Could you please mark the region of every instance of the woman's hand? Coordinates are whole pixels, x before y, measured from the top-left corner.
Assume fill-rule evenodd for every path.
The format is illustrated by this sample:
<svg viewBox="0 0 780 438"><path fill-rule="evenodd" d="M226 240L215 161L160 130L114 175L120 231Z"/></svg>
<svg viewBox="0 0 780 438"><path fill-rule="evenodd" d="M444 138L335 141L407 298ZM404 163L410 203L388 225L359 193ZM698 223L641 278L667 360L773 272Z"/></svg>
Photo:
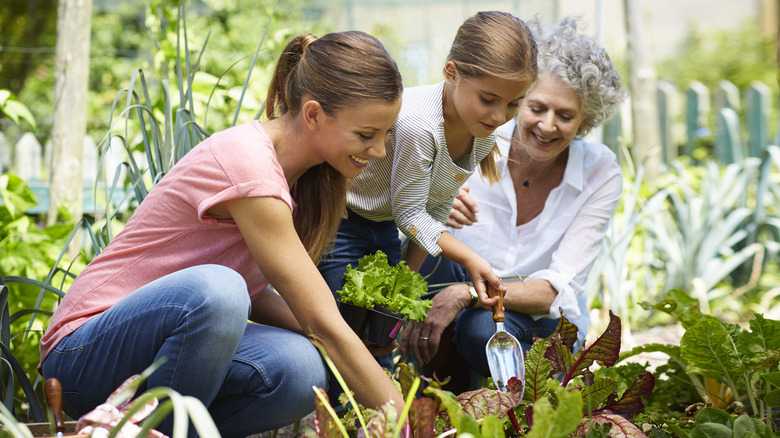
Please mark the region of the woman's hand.
<svg viewBox="0 0 780 438"><path fill-rule="evenodd" d="M435 295L432 300L432 306L423 321L411 323L406 329L403 334L400 348L401 356L405 357L410 352L420 367L430 362L437 352L441 341L441 336L446 327L452 323L460 312L471 302L471 296L468 284L462 283L447 287Z"/></svg>
<svg viewBox="0 0 780 438"><path fill-rule="evenodd" d="M471 188L467 185L465 185L460 188L458 195L454 199L450 214L447 220L446 225L453 228L460 229L465 226L469 226L478 221L477 213L479 209L476 202L471 196L469 192Z"/></svg>

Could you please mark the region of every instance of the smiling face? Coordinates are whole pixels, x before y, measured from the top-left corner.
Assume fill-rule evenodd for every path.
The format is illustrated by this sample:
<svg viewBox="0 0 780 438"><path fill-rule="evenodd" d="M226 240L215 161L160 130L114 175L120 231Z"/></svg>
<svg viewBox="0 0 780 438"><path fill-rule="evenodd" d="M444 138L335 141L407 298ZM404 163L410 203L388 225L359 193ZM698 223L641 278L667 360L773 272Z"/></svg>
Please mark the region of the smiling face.
<svg viewBox="0 0 780 438"><path fill-rule="evenodd" d="M539 77L536 83L523 101L518 116L518 126L520 130L521 142L526 152L534 159L540 161L546 161L555 158L567 148L585 122L585 118L580 99L571 88L560 81L549 76L545 75Z"/></svg>
<svg viewBox="0 0 780 438"><path fill-rule="evenodd" d="M444 111L446 121L457 120L474 138L484 138L491 134L496 128L510 120L516 115L521 101L533 82L533 78L521 80L513 80L494 77L465 78L457 73L457 68L451 60L445 66L445 73L448 83L447 94Z"/></svg>
<svg viewBox="0 0 780 438"><path fill-rule="evenodd" d="M321 141L318 148L318 152L321 159L327 162L347 178L357 177L371 158L380 158L386 156L385 143L389 130L396 122L401 106L401 97L392 103L377 101L371 101L344 109L333 116L323 115L318 134Z"/></svg>

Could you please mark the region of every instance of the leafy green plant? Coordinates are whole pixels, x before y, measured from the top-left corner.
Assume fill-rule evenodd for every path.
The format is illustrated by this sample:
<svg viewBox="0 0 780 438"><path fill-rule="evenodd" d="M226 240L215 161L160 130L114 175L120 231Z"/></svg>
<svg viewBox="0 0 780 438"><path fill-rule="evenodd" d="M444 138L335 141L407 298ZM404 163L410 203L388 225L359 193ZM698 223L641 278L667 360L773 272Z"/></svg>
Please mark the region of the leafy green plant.
<svg viewBox="0 0 780 438"><path fill-rule="evenodd" d="M73 279L91 259L102 251L113 238L118 219L131 207L140 203L154 184L188 151L209 134L195 123L193 88L201 54L205 49L205 43L196 61L188 48L184 6L181 2L176 25L183 36L183 44L177 47L177 63L178 109L173 103L167 80L162 80L164 110L160 112L151 98L143 71L135 70L127 89L117 93L109 118L111 129L100 143L102 163L112 144L121 144L128 160L120 165L129 175L127 183L116 176L109 186L100 183L101 173L95 176L95 187L108 186L108 191L95 190L95 194L106 194L106 200L97 204L106 206L105 215L92 225L85 219L75 224L62 223L42 229L25 212L35 205L34 194L19 177L8 174L0 176L0 257L3 262L2 271L6 283L16 283L9 289L8 302L10 329L3 331L5 348L1 370L3 402L13 414L22 415L22 406L29 406L28 415L41 422L41 416L37 409L40 404L33 395L42 398L37 372L35 368L39 361L38 342L45 328L40 317L50 314L58 298L62 297ZM76 260L70 260L65 255L78 230L84 230L90 244ZM24 386L15 385L15 374L17 379L32 381L32 392ZM128 193L119 205L112 201L117 190ZM5 108L17 111L19 107L8 103L16 101L3 94ZM137 144L133 146L127 140L137 134L134 130L136 126L141 134ZM143 151L141 155L144 163L139 163L136 148L139 144ZM243 94L238 92L235 96L240 105ZM14 362L20 364L24 372L13 367Z"/></svg>
<svg viewBox="0 0 780 438"><path fill-rule="evenodd" d="M109 432L109 438L118 436L124 425L143 409L148 409L149 403L158 400L153 409L148 413L140 427L139 436L147 436L148 431L159 425L170 413L174 412L172 438L184 438L188 436L188 426L190 422L200 436L218 438L220 435L206 407L196 398L189 396L184 396L169 388L152 388L134 398L137 389L157 368L161 362L157 362L148 368L141 374L132 377L113 393L107 402L116 408L121 409L124 414L114 427ZM17 438L32 438L32 434L27 426L19 422L5 405L0 404L0 437Z"/></svg>
<svg viewBox="0 0 780 438"><path fill-rule="evenodd" d="M508 392L497 391L493 386L456 395L441 388L446 381L417 375L413 365L399 363L394 377L407 402L403 409L383 407L378 410L368 409L356 404L349 391L339 401L351 410L339 417L330 406L324 391L318 390L317 419L314 430L309 432L309 437L329 437L348 436L359 428L364 436L391 437L398 433L401 418L408 412L415 437L442 437L454 434L469 434L476 437L512 436L516 433L528 437L645 436L631 420L644 406L643 399L650 395L655 380L650 372L641 373L629 383L594 374L589 368L598 362L602 368L610 368L618 358L620 339L620 319L611 313L611 322L604 334L590 346L572 354L571 347L576 340L577 327L563 317L555 333L548 338L536 340L526 358L526 390L522 391L522 383L514 378L510 380ZM427 384L423 397L415 399L420 380ZM609 429L625 435L600 435ZM326 361L336 376L340 375L327 357ZM625 388L619 397L617 391L622 384ZM343 380L338 377L343 388L347 388ZM513 418L525 419L516 422Z"/></svg>
<svg viewBox="0 0 780 438"><path fill-rule="evenodd" d="M587 434L594 423L609 424L628 433L642 432L629 421L645 407L642 399L650 395L655 382L654 376L648 372L638 375L630 386L618 397L618 382L608 377L596 377L590 367L597 363L602 367L612 367L619 357L621 333L621 319L610 312L610 321L604 333L590 345L586 345L575 354L570 351L577 338L577 327L563 317L555 333L547 338L538 340L533 344L526 357L526 389L523 401L528 405L533 405L533 411L525 408L527 421L532 433L538 420L547 423L548 419L537 418L537 404L540 400L560 397L560 392L552 394L550 390L551 381L560 382L560 386L567 390L576 390L580 392L582 403L578 418L575 423L578 434ZM570 416L572 412L564 412Z"/></svg>
<svg viewBox="0 0 780 438"><path fill-rule="evenodd" d="M772 428L780 405L780 327L780 321L765 318L760 314L755 314L746 328L724 321L700 311L697 301L681 290L674 290L662 301L652 306L642 303L647 308L667 313L681 323L685 329L679 348L655 344L642 347L642 351L662 351L670 355L670 360L681 364L699 392L703 401L721 409L737 406L742 407L755 419L763 420Z"/></svg>
<svg viewBox="0 0 780 438"><path fill-rule="evenodd" d="M747 160L741 163L735 163L722 167L712 161L701 167L685 167L679 162L673 163L673 182L661 191L668 202L659 205L656 210L648 213L646 222L647 236L646 244L655 256L654 264L665 277L663 290L678 288L691 290L703 308L709 311L711 302L717 298L725 297L733 290L730 284L720 288L722 282L733 279L735 272L763 250L760 243L744 245L749 235L748 229L754 219L753 210L745 205L746 199L757 176L757 161Z"/></svg>
<svg viewBox="0 0 780 438"><path fill-rule="evenodd" d="M739 438L743 437L760 438L772 438L776 437L771 428L761 421L744 414L735 416L717 408L711 407L705 407L696 414L694 426L690 431L686 431L676 426L672 426L672 430L681 438Z"/></svg>
<svg viewBox="0 0 780 438"><path fill-rule="evenodd" d="M357 269L348 264L344 277L345 282L343 288L339 292L341 301L361 307L370 308L378 305L384 306L393 311L406 315L410 320L417 321L424 319L432 304L431 300L420 300L419 297L427 292L427 283L419 273L410 270L404 261L394 266L389 265L386 254L380 250L375 253L364 256L359 260Z"/></svg>
<svg viewBox="0 0 780 438"><path fill-rule="evenodd" d="M37 124L33 115L25 105L17 100L13 93L5 89L0 89L0 113L4 114L16 123L18 124L21 120L25 120L31 125L33 129L37 129Z"/></svg>

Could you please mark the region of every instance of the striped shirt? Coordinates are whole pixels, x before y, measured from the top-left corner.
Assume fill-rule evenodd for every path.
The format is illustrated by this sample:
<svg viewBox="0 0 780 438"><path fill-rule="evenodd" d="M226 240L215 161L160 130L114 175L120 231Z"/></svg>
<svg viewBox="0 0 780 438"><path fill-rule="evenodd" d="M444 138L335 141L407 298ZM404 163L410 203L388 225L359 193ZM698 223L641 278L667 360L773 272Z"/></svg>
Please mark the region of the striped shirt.
<svg viewBox="0 0 780 438"><path fill-rule="evenodd" d="M442 99L445 81L435 84L404 89L402 107L397 122L391 130L386 148L388 153L381 159L372 159L353 183L347 197L349 208L364 218L375 221L394 220L399 230L432 255L440 255L441 249L437 243L442 232L447 231L445 226L454 198L465 181L475 172L477 164L489 154L495 142L495 132L485 138L475 138L471 152L455 161L450 158L445 138Z"/></svg>

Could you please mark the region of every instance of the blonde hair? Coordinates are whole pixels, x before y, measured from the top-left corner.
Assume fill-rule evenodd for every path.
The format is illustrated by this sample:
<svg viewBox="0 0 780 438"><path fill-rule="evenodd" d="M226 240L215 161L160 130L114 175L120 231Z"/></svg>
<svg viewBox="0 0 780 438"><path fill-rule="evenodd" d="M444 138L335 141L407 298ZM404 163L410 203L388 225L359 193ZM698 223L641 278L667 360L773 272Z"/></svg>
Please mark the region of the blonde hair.
<svg viewBox="0 0 780 438"><path fill-rule="evenodd" d="M295 115L300 111L303 95L310 95L320 104L326 114L334 116L344 109L366 101L393 103L400 98L403 87L400 73L396 64L380 42L374 37L358 30L326 34L321 39L307 33L302 34L290 41L283 51L276 65L267 95L265 113L269 120L276 118L288 113ZM313 261L317 263L331 243L336 233L342 215L346 208L346 195L350 181L326 162L308 169L290 190L297 205L293 215L296 231Z"/></svg>
<svg viewBox="0 0 780 438"><path fill-rule="evenodd" d="M509 13L498 11L482 11L467 19L458 29L447 59L454 62L460 74L467 78L493 77L514 80L535 80L537 73L537 47L534 37L527 25L520 19ZM500 154L495 143L492 150L480 163L480 172L491 184L497 182L500 178L496 163Z"/></svg>

